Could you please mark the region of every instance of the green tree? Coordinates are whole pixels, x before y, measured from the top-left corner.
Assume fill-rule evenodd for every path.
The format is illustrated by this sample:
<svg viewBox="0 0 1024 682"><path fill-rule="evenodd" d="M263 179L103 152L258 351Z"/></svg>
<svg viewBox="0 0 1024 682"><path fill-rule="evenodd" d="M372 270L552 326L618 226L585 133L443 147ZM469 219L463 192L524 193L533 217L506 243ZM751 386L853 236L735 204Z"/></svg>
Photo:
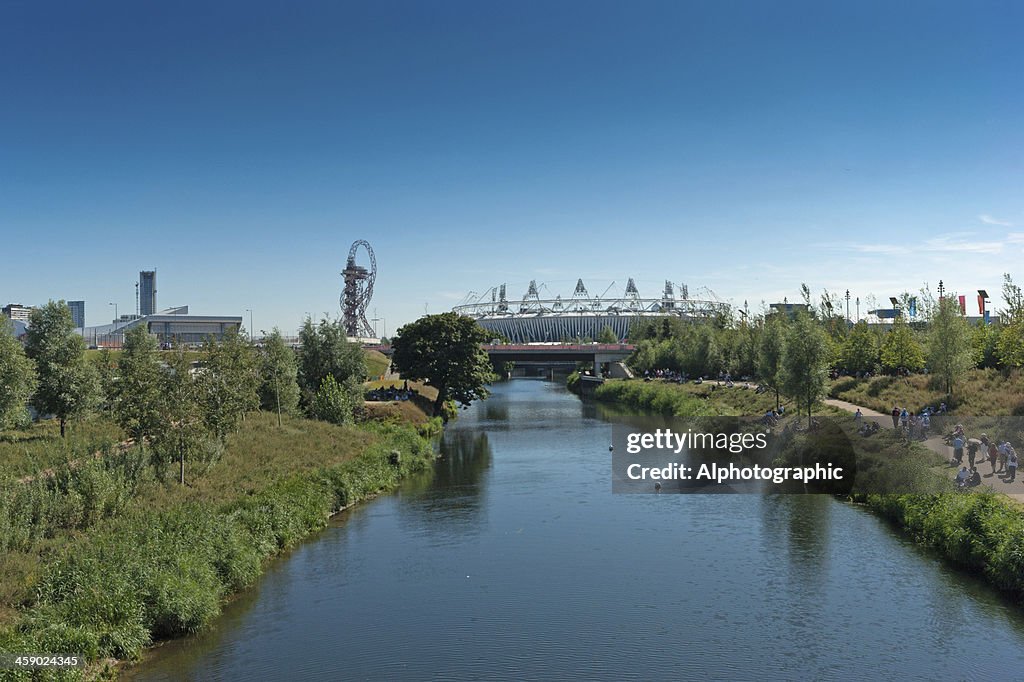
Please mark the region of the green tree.
<svg viewBox="0 0 1024 682"><path fill-rule="evenodd" d="M96 405L99 399L99 379L95 368L85 360L85 340L75 332L70 310L64 301L55 302L51 300L45 305L34 309L31 314L27 334L26 353L36 364L38 386L31 402L41 414L52 414L59 420L61 436L65 437L67 420L86 413Z"/></svg>
<svg viewBox="0 0 1024 682"><path fill-rule="evenodd" d="M125 333L123 349L108 388L109 400L116 422L138 443L144 447L146 439L156 432L161 421L161 412L164 408L162 396L164 373L160 363L157 340L141 324L130 329Z"/></svg>
<svg viewBox="0 0 1024 682"><path fill-rule="evenodd" d="M227 435L237 429L247 412L258 409L260 378L258 361L255 350L246 337L233 328L225 333L220 341L210 339L204 344L202 361L203 369L199 376L199 388L204 421L212 433L222 442L226 440Z"/></svg>
<svg viewBox="0 0 1024 682"><path fill-rule="evenodd" d="M338 383L330 373L323 381L313 400L311 411L314 417L321 420L336 424L353 423L354 415L357 400L361 397L358 385L351 383L351 379L345 384Z"/></svg>
<svg viewBox="0 0 1024 682"><path fill-rule="evenodd" d="M179 462L179 483L185 484L186 461L213 463L222 451L221 442L212 436L207 426L201 398L200 382L194 374L191 361L183 348L178 347L169 354L168 366L162 377L161 385L160 419L151 435L153 458L161 477L166 463L175 461Z"/></svg>
<svg viewBox="0 0 1024 682"><path fill-rule="evenodd" d="M1020 320L1024 320L1024 293L1019 286L1014 283L1010 274L1005 273L1002 288L1002 292L1003 298L1007 307L1000 312L1000 316L1005 324L1011 324Z"/></svg>
<svg viewBox="0 0 1024 682"><path fill-rule="evenodd" d="M924 353L919 343L914 339L913 332L905 321L901 318L896 318L892 327L883 340L881 351L881 359L883 367L890 371L897 371L903 369L914 371L920 370L924 365Z"/></svg>
<svg viewBox="0 0 1024 682"><path fill-rule="evenodd" d="M1011 367L1018 368L1024 366L1024 317L1015 319L1008 324L1003 325L998 334L996 345L996 352L1000 363L1005 367Z"/></svg>
<svg viewBox="0 0 1024 682"><path fill-rule="evenodd" d="M280 427L280 413L293 414L297 412L300 392L297 380L297 364L295 352L284 341L279 329L275 327L269 335L265 335L260 355L261 371L260 402L263 410L278 411Z"/></svg>
<svg viewBox="0 0 1024 682"><path fill-rule="evenodd" d="M873 370L880 360L880 351L876 335L868 326L866 322L862 320L855 324L842 347L842 359L845 369L850 372L868 372Z"/></svg>
<svg viewBox="0 0 1024 682"><path fill-rule="evenodd" d="M597 339L597 342L603 344L617 344L619 340L617 335L611 327L606 325L601 331Z"/></svg>
<svg viewBox="0 0 1024 682"><path fill-rule="evenodd" d="M998 342L1002 331L998 325L991 323L987 324L983 321L979 321L972 329L972 346L977 368L995 368L999 363L1000 358Z"/></svg>
<svg viewBox="0 0 1024 682"><path fill-rule="evenodd" d="M787 331L782 360L782 383L784 391L793 397L799 411L806 410L810 427L812 409L824 394L830 357L829 346L827 335L818 324L807 315L799 314Z"/></svg>
<svg viewBox="0 0 1024 682"><path fill-rule="evenodd" d="M315 325L311 318L307 318L300 330L299 382L308 406L328 374L334 376L335 380L342 383L350 379L359 384L367 379L367 370L364 352L358 344L348 342L344 329L340 321L332 321L325 318Z"/></svg>
<svg viewBox="0 0 1024 682"><path fill-rule="evenodd" d="M928 338L928 365L933 374L939 377L946 393L951 395L956 381L975 364L970 325L964 317L955 296L948 296L941 299L931 320Z"/></svg>
<svg viewBox="0 0 1024 682"><path fill-rule="evenodd" d="M10 428L27 422L26 402L36 387L36 375L33 363L26 355L22 344L15 338L13 324L4 316L0 314L0 429Z"/></svg>
<svg viewBox="0 0 1024 682"><path fill-rule="evenodd" d="M488 356L480 345L489 340L490 334L471 319L453 312L426 316L401 328L393 341L393 365L404 378L411 380L426 380L439 392L434 405L434 415L444 417L444 404L451 399L467 406L473 399L483 399L490 395L486 385L495 379Z"/></svg>
<svg viewBox="0 0 1024 682"><path fill-rule="evenodd" d="M783 359L786 343L786 334L785 323L780 316L774 316L766 320L759 339L757 357L757 373L762 383L771 387L775 391L777 410L780 405L780 394L783 377Z"/></svg>

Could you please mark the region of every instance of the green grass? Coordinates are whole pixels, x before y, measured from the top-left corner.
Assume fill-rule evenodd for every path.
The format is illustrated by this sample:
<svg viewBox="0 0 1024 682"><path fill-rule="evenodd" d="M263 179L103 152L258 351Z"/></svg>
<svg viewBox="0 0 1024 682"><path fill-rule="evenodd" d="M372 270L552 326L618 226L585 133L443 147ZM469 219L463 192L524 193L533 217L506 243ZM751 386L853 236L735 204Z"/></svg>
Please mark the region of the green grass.
<svg viewBox="0 0 1024 682"><path fill-rule="evenodd" d="M372 380L385 374L391 361L383 354L376 350L364 350L368 375Z"/></svg>
<svg viewBox="0 0 1024 682"><path fill-rule="evenodd" d="M757 394L753 388L744 389L740 383L729 389L712 382L700 384L681 384L657 381L634 380L607 380L597 389L595 396L598 400L616 403L639 409L652 411L659 414L681 416L759 416L776 406L774 393ZM783 398L782 404L787 405Z"/></svg>
<svg viewBox="0 0 1024 682"><path fill-rule="evenodd" d="M1024 376L1017 370L1007 372L991 369L969 371L963 379L954 386L954 394L951 399L946 397L941 389L935 387L927 375L913 375L909 377L893 377L885 376L862 380L846 377L836 380L830 387L830 396L887 414L895 404L917 413L926 406L936 407L944 400L955 415L971 416L1024 416Z"/></svg>
<svg viewBox="0 0 1024 682"><path fill-rule="evenodd" d="M152 641L197 631L218 615L225 597L253 583L270 557L324 526L332 512L395 485L405 474L426 469L433 456L431 445L409 425L377 424L342 426L291 418L279 430L275 414L250 413L242 429L230 437L221 460L210 469L191 465L186 471L187 486L159 480L146 455L138 449L58 466L50 476L37 476L26 484L10 479L0 485L0 651L68 651L84 653L92 660L133 658Z"/></svg>
<svg viewBox="0 0 1024 682"><path fill-rule="evenodd" d="M123 431L110 419L96 416L82 420L72 420L68 423L66 439L61 440L58 420L46 420L35 423L25 430L0 431L0 480L11 477L20 478L57 466L69 460L87 456L125 439Z"/></svg>

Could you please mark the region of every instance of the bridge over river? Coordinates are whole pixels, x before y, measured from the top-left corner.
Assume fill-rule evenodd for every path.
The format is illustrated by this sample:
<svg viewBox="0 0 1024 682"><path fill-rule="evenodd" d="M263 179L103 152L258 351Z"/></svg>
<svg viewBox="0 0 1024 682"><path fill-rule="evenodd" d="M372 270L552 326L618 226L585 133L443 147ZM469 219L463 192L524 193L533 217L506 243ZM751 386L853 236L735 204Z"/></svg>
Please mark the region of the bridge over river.
<svg viewBox="0 0 1024 682"><path fill-rule="evenodd" d="M609 375L616 376L625 371L621 364L633 353L635 346L628 344L562 344L542 343L540 344L485 344L483 347L496 367L506 362L512 362L519 366L541 366L572 365L578 362L592 362L600 371L600 375Z"/></svg>

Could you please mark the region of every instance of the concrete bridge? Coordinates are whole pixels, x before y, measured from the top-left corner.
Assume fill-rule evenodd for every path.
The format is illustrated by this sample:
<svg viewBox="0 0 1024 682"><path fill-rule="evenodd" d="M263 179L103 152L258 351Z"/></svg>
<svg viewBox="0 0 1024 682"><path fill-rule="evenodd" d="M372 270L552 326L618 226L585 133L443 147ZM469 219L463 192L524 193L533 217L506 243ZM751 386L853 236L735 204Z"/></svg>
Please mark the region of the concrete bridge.
<svg viewBox="0 0 1024 682"><path fill-rule="evenodd" d="M578 362L593 362L599 376L605 375L614 376L625 375L624 366L620 364L633 353L635 346L628 344L542 344L485 344L483 347L496 367L510 361L520 365L572 365Z"/></svg>

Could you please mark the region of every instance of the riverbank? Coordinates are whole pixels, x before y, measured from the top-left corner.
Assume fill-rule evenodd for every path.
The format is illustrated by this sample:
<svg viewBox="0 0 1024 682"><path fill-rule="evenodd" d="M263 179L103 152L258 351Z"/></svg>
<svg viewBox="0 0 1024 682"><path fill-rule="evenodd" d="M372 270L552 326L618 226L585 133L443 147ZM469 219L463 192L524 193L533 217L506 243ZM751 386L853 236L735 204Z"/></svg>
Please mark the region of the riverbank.
<svg viewBox="0 0 1024 682"><path fill-rule="evenodd" d="M79 653L90 662L90 669L70 676L87 679L111 677L120 661L134 660L152 642L197 632L219 614L224 600L254 583L267 560L325 526L331 515L368 497L394 488L405 475L427 468L433 458L433 446L410 425L370 423L355 427L287 417L279 430L276 414L250 413L244 429L230 436L219 462L189 463L188 486L165 481L139 449L86 458L75 466L59 465L52 474L24 484L8 478L0 487L0 546L2 550L0 651ZM31 675L4 671L4 679L29 679ZM0 442L1 453L12 444Z"/></svg>
<svg viewBox="0 0 1024 682"><path fill-rule="evenodd" d="M973 574L980 574L992 585L1014 595L1017 600L1024 599L1024 507L1005 494L985 489L965 493L939 492L924 494L876 494L854 493L849 499L865 505L913 537L916 542L936 550L949 562ZM736 387L710 389L706 383L700 385L634 381L608 381L597 390L597 400L674 416L737 416L762 414L774 406L774 395ZM885 425L868 439L856 435L848 404L822 404L816 414L837 419L857 446L859 471L867 466L872 472L867 489L901 484L904 480L939 477L949 481L953 472L943 463L948 459L942 449L906 439ZM881 385L890 386L893 382L883 381ZM805 433L796 438L809 438Z"/></svg>

